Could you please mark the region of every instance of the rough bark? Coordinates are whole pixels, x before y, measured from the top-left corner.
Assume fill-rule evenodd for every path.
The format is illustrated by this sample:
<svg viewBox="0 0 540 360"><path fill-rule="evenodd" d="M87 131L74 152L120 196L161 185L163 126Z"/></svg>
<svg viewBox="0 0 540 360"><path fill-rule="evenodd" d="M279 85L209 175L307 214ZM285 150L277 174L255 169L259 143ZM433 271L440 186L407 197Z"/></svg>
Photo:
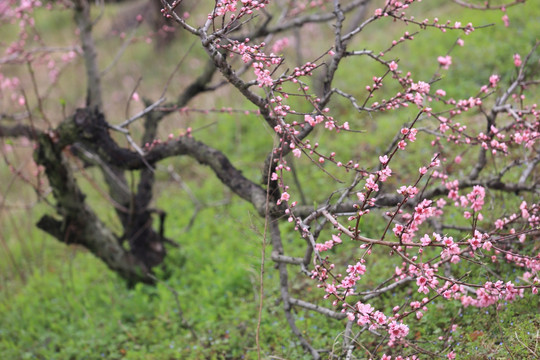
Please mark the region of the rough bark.
<svg viewBox="0 0 540 360"><path fill-rule="evenodd" d="M63 153L68 145L66 141L60 141L57 133L51 134L43 133L38 138L38 148L35 153L35 159L38 164L43 165L56 201L57 213L60 219L47 215L43 216L38 223L38 227L52 235L62 242L69 244L78 244L83 246L104 262L108 267L119 274L130 282L138 282L153 283L152 279L148 276L149 268L133 254L123 248L119 240L98 217L94 211L86 204L84 195L78 185L66 157ZM77 127L73 126L81 116L79 111L72 119L71 123L64 124L60 127L65 139L74 139L77 135Z"/></svg>

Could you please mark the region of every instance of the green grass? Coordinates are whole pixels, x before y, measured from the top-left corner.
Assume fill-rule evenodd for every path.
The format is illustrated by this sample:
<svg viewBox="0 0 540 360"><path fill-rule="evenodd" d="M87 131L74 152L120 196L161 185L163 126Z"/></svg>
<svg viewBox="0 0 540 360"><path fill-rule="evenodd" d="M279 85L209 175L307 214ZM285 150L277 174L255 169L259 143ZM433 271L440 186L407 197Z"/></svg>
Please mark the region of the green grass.
<svg viewBox="0 0 540 360"><path fill-rule="evenodd" d="M209 169L201 167L192 160L180 158L163 163L157 173L159 184L155 204L168 212L166 236L180 243L180 248L170 248L165 264L156 274L163 279L155 288L139 285L132 289L84 249L59 243L33 227L40 215L53 210L42 202L29 210L4 209L1 214L0 289L0 354L7 359L256 359L255 333L257 325L260 266L264 224L253 208L221 185ZM540 322L537 297L526 294L525 298L513 303L479 310L436 301L421 321L411 321L411 336L425 342L426 347L435 350L451 345L464 359L532 358L527 348L536 349ZM453 51L454 66L443 72L439 85L455 98L476 92L493 72L502 74L513 70L511 55L517 53L524 55L540 31L540 9L528 3L525 11L518 7L508 10L512 24L508 32L501 32L501 12L489 14L474 12L425 1L422 5L429 14L444 13L450 19L463 19L478 24L496 23L493 27L479 30L465 38L466 46ZM255 181L261 180L260 164L274 140L271 132L256 116L239 114L193 114L189 116L177 116L166 125L160 136L191 126L195 136L228 154L233 163L244 170L244 175ZM105 91L111 123L124 118L126 100L141 75L140 93L157 99L163 88L162 78L167 78L187 45L180 45L156 58L153 48L139 41L122 56L123 66L116 67L105 79L109 85ZM331 105L341 121L349 121L352 127L367 132L358 136L339 136L325 131L315 132L313 139L320 142L323 152L330 151L335 140L340 144L339 160L353 158L369 170L378 164L366 154L381 151L400 126L414 118L416 112L390 112L373 120L368 115L349 113L346 100L336 98ZM308 359L286 324L279 299L278 275L270 258L271 246L266 247L261 342L263 358ZM391 55L400 59L400 68L410 68L416 78L430 78L437 68L436 57L446 53L459 34L446 36L436 30L418 34L418 39L399 47ZM300 330L313 340L316 348L329 348L342 341L338 336L343 324L299 309L294 313ZM361 94L381 67L360 59L346 59L338 75L343 79L338 84L353 95ZM326 200L317 196L336 184L305 159L294 160L299 177L312 179L301 184L309 205ZM364 278L358 286L368 288L391 275L399 260L378 249L371 258L372 276ZM68 80L83 71L81 61L68 67L66 79L55 90L66 103L68 113L79 105L85 91ZM389 36L399 37L406 28L389 28L387 23L366 32L354 46L358 48L383 47ZM35 195L17 181L10 185L11 174L2 166L0 173L2 194L7 194L7 203L35 201ZM113 210L91 184L80 175L80 182L103 220L119 231ZM410 145L409 157L398 164L401 174L413 171L427 162L431 154L422 142ZM327 307L317 286L292 270L292 292ZM53 20L45 12L39 14L37 26L52 39L71 25L68 11ZM108 65L122 41L107 36L113 18L107 16L104 25L97 29L104 52L100 59L101 66ZM403 288L373 301L373 306L389 311L397 298L419 299L415 289ZM302 256L302 241L289 225L282 225L284 245L292 255ZM188 228L196 209L188 193L173 183L164 169L169 165L180 174L202 207ZM167 95L172 99L198 64L188 58L186 67L174 77ZM212 95L198 98L193 107L206 108L228 106L226 88L215 101ZM379 234L385 225L381 217L360 225L367 236ZM451 324L459 325L448 344L438 339ZM45 104L51 112L62 108L59 101ZM196 334L181 326L180 311ZM528 12L528 21L518 22L520 10ZM371 347L373 339L366 336L359 338ZM503 265L497 270L502 274L513 270ZM105 13L110 16L118 10L113 6ZM327 171L337 170L332 164L325 164ZM349 244L350 256L354 256L354 244ZM89 170L93 178L100 179L99 174ZM131 115L138 109L135 103L130 110ZM476 59L482 59L482 67L477 67ZM352 178L342 178L346 185Z"/></svg>
<svg viewBox="0 0 540 360"><path fill-rule="evenodd" d="M17 289L3 292L1 300L0 346L4 358L75 359L119 358L138 359L180 358L184 359L253 357L255 353L255 331L257 314L258 282L261 241L261 221L248 206L237 200L222 206L212 206L202 210L189 231L182 230L190 218L193 207L180 191L169 190L159 201L172 216L168 221L174 224L166 234L182 244L181 250L171 250L164 267L158 274L168 279L154 288L140 285L131 290L101 263L83 249L57 244L48 239L42 267L26 273L27 280ZM281 313L281 306L274 301L280 296L276 291L277 276L267 255L265 305L261 327L263 353L284 355L299 359L303 356L295 341L291 339ZM318 327L331 334L329 321L299 312L299 326L309 332ZM198 340L180 325L176 295L187 320L198 334ZM200 193L211 197L200 201L211 202L212 195L220 195L203 185Z"/></svg>

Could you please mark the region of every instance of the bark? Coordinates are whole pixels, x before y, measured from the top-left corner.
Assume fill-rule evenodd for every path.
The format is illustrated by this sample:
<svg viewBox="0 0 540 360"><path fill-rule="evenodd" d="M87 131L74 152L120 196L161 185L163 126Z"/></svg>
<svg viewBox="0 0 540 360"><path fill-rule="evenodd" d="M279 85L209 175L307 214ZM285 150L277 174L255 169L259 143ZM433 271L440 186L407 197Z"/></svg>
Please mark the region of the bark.
<svg viewBox="0 0 540 360"><path fill-rule="evenodd" d="M86 204L84 195L78 185L64 153L67 142L58 140L57 133L51 135L43 133L38 138L38 148L35 153L35 159L38 164L43 165L56 201L57 213L61 219L46 215L39 220L37 226L55 237L60 241L69 244L78 244L83 246L104 262L108 267L132 283L138 282L153 283L152 279L148 276L149 269L144 263L131 253L123 248L119 240L98 217L94 211ZM77 128L68 123L60 128L65 133L65 138L75 138ZM76 123L79 112L71 119Z"/></svg>
<svg viewBox="0 0 540 360"><path fill-rule="evenodd" d="M80 39L84 55L87 80L87 97L86 102L87 106L101 109L102 105L101 82L99 69L97 65L97 54L92 34L92 30L93 24L90 15L90 5L87 0L77 0L75 3L75 9L74 18L80 33Z"/></svg>

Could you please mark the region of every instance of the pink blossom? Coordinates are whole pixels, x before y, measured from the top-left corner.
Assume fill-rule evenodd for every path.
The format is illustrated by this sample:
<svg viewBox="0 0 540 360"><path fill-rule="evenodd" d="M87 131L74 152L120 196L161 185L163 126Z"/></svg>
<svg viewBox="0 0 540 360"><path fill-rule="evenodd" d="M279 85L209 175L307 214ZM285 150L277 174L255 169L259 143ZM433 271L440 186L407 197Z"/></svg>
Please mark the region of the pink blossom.
<svg viewBox="0 0 540 360"><path fill-rule="evenodd" d="M505 27L509 27L509 18L507 14L505 14L502 16L502 20L505 26Z"/></svg>
<svg viewBox="0 0 540 360"><path fill-rule="evenodd" d="M436 203L437 205L437 207L442 208L446 205L446 201L442 198L441 198L439 199L438 199Z"/></svg>
<svg viewBox="0 0 540 360"><path fill-rule="evenodd" d="M398 237L402 234L404 228L403 225L399 224L396 224L393 229L394 234Z"/></svg>
<svg viewBox="0 0 540 360"><path fill-rule="evenodd" d="M358 311L359 312L364 315L368 315L374 312L374 308L369 304L365 304L359 301L355 305Z"/></svg>
<svg viewBox="0 0 540 360"><path fill-rule="evenodd" d="M402 140L398 143L398 147L400 150L404 150L407 145L408 144L404 141Z"/></svg>
<svg viewBox="0 0 540 360"><path fill-rule="evenodd" d="M366 266L359 262L358 262L354 265L349 265L347 270L346 271L351 274L354 275L364 275L366 270Z"/></svg>
<svg viewBox="0 0 540 360"><path fill-rule="evenodd" d="M426 278L422 276L420 276L417 280L417 284L419 288L418 287L418 292L425 293L423 294L427 294L429 293L429 289L427 286L428 283Z"/></svg>
<svg viewBox="0 0 540 360"><path fill-rule="evenodd" d="M278 201L278 205L282 203L280 202L287 201L290 199L290 195L286 192L283 192L279 200Z"/></svg>
<svg viewBox="0 0 540 360"><path fill-rule="evenodd" d="M324 252L329 250L333 247L334 243L331 241L327 241L324 243L317 243L316 242L315 247L318 252Z"/></svg>
<svg viewBox="0 0 540 360"><path fill-rule="evenodd" d="M446 91L442 89L438 89L437 91L436 89L436 95L443 97L446 96Z"/></svg>
<svg viewBox="0 0 540 360"><path fill-rule="evenodd" d="M394 61L393 61L389 64L389 68L392 72L393 71L397 70L398 66L398 64Z"/></svg>
<svg viewBox="0 0 540 360"><path fill-rule="evenodd" d="M375 179L375 175L371 174L369 177L366 181L366 183L365 187L367 190L371 190L376 192L379 191L379 187L376 183L374 179Z"/></svg>
<svg viewBox="0 0 540 360"><path fill-rule="evenodd" d="M278 54L282 52L284 48L288 47L290 42L289 38L285 37L284 38L278 39L274 44L272 48L272 53Z"/></svg>
<svg viewBox="0 0 540 360"><path fill-rule="evenodd" d="M387 318L385 314L380 311L376 311L373 315L373 317L377 326L386 324L387 320Z"/></svg>
<svg viewBox="0 0 540 360"><path fill-rule="evenodd" d="M427 83L422 81L417 82L419 83L413 83L411 86L411 90L416 91L419 93L423 93L425 94L429 93L430 87L431 86Z"/></svg>
<svg viewBox="0 0 540 360"><path fill-rule="evenodd" d="M475 230L475 233L473 237L467 240L473 249L474 250L475 250L480 247L482 238L482 234L477 230Z"/></svg>
<svg viewBox="0 0 540 360"><path fill-rule="evenodd" d="M410 197L411 198L415 196L418 193L419 189L413 186L401 186L397 191L399 194Z"/></svg>
<svg viewBox="0 0 540 360"><path fill-rule="evenodd" d="M514 65L517 67L520 67L522 65L522 61L520 55L518 54L514 54L513 57L514 61Z"/></svg>
<svg viewBox="0 0 540 360"><path fill-rule="evenodd" d="M485 190L482 186L477 185L473 187L473 191L471 193L467 194L467 198L471 203L471 209L472 209L477 212L481 210L484 204Z"/></svg>
<svg viewBox="0 0 540 360"><path fill-rule="evenodd" d="M411 128L409 134L408 132L407 138L409 141L414 142L416 140L416 136L418 132L419 131L415 128Z"/></svg>
<svg viewBox="0 0 540 360"><path fill-rule="evenodd" d="M522 201L522 203L520 205L521 215L524 219L528 219L530 215L527 209L527 203L526 201Z"/></svg>
<svg viewBox="0 0 540 360"><path fill-rule="evenodd" d="M327 284L326 289L325 287L325 291L329 294L335 294L337 291L337 289L335 285L331 284Z"/></svg>
<svg viewBox="0 0 540 360"><path fill-rule="evenodd" d="M452 57L448 55L444 56L439 56L437 59L440 65L441 65L443 69L447 70L452 63Z"/></svg>
<svg viewBox="0 0 540 360"><path fill-rule="evenodd" d="M331 120L325 122L325 128L326 128L331 131L332 130L335 128L335 122Z"/></svg>
<svg viewBox="0 0 540 360"><path fill-rule="evenodd" d="M378 176L379 174L379 179L381 182L385 182L386 181L388 177L390 177L392 173L392 169L389 167L387 167L377 172Z"/></svg>
<svg viewBox="0 0 540 360"><path fill-rule="evenodd" d="M431 241L430 237L426 234L420 239L422 246L428 246L431 242Z"/></svg>
<svg viewBox="0 0 540 360"><path fill-rule="evenodd" d="M499 76L494 74L490 76L489 80L491 87L496 87L499 81L500 81L500 77Z"/></svg>
<svg viewBox="0 0 540 360"><path fill-rule="evenodd" d="M311 126L315 126L316 123L313 117L309 115L305 115L304 118L305 121Z"/></svg>
<svg viewBox="0 0 540 360"><path fill-rule="evenodd" d="M268 69L264 69L264 64L261 62L256 62L251 66L254 68L254 72L257 77L258 86L262 88L264 86L272 86L273 84L273 80L270 75L270 71Z"/></svg>
<svg viewBox="0 0 540 360"><path fill-rule="evenodd" d="M388 328L388 332L390 336L390 340L393 341L400 339L408 335L409 331L409 330L408 326L402 323L399 323L394 320L390 323Z"/></svg>
<svg viewBox="0 0 540 360"><path fill-rule="evenodd" d="M451 247L456 244L454 242L453 240L453 237L443 237L442 241L447 247Z"/></svg>

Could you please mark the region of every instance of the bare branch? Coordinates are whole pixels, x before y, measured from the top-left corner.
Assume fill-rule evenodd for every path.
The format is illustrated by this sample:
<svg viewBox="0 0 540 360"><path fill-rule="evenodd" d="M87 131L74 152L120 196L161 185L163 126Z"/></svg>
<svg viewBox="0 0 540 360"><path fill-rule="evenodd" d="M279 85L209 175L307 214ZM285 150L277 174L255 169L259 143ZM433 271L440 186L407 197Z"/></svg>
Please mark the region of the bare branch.
<svg viewBox="0 0 540 360"><path fill-rule="evenodd" d="M87 97L86 102L87 106L101 110L103 106L102 99L101 83L101 78L97 63L97 54L92 34L93 23L90 16L90 5L87 0L74 0L75 19L79 30L85 64L87 80Z"/></svg>
<svg viewBox="0 0 540 360"><path fill-rule="evenodd" d="M343 319L347 316L346 315L345 313L338 312L313 304L299 299L291 298L290 299L290 303L293 305L299 306L309 310L315 311L329 317L339 320Z"/></svg>

